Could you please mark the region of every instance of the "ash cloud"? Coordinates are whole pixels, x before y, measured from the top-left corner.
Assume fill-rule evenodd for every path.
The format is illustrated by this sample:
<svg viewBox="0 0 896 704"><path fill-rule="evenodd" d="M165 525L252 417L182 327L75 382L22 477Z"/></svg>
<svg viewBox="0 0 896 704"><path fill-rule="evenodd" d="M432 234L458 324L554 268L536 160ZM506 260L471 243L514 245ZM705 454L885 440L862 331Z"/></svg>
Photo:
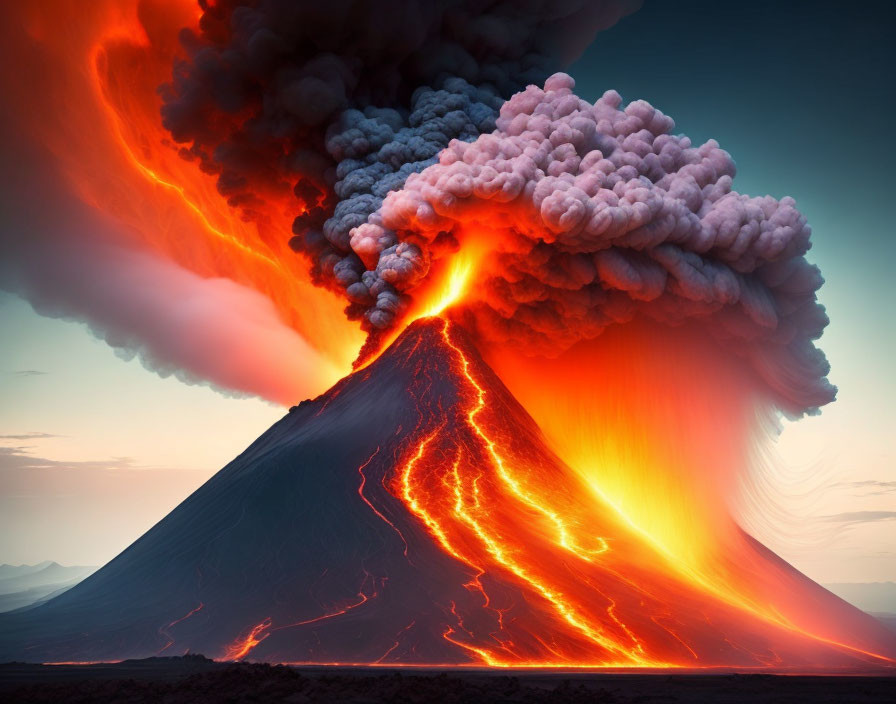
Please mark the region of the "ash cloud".
<svg viewBox="0 0 896 704"><path fill-rule="evenodd" d="M181 37L189 57L176 66L172 82L163 88L163 122L188 158L198 159L205 170L217 174L219 190L247 216L263 220L267 199L293 193L297 201L292 248L307 254L316 282L347 294L349 317L365 317L366 327L380 327L403 306L401 297L383 276L374 276L371 265L381 260L400 270L414 269L413 250L393 239L367 237L362 226L375 216L387 192L400 188L409 175L430 166L453 138L468 141L492 130L503 98L576 58L597 33L640 4L630 0L529 0L509 2L390 0L383 2L343 0L325 4L282 0L224 2L206 7L198 35L186 30Z"/></svg>
<svg viewBox="0 0 896 704"><path fill-rule="evenodd" d="M484 237L492 253L471 289L470 312L478 332L487 338L519 342L550 355L639 315L670 325L697 324L748 360L788 411L799 413L831 401L836 390L827 382L828 362L814 344L828 320L815 295L823 280L817 268L807 262L810 229L791 198L749 197L732 190L735 162L714 140L695 147L686 136L673 134L674 122L643 100L624 105L616 91L608 91L593 105L573 95L574 81L566 74L555 74L540 88L532 85L503 104L494 131L468 143L455 139L439 156L439 160L386 197L380 210L352 232L353 241L363 233L367 250L383 252L368 264L370 289L388 284L401 296L411 293L439 258L447 257L475 237ZM372 298L366 317L375 327L388 327L402 311ZM397 241L404 250L400 265L385 245Z"/></svg>
<svg viewBox="0 0 896 704"><path fill-rule="evenodd" d="M476 231L489 252L465 301L470 324L486 339L524 343L531 350L554 353L639 315L673 325L698 324L748 361L787 411L810 411L833 399L826 359L814 345L828 320L815 295L822 277L805 259L810 230L791 199L752 198L733 192L734 161L713 141L697 147L673 132L674 123L642 100L627 105L611 90L592 106L572 94L572 80L561 74L530 88L583 50L597 31L611 25L638 4L624 0L492 2L337 1L330 3L222 0L204 5L199 32L181 32L186 58L176 64L170 84L162 87L162 120L184 155L212 173L230 204L263 225L269 208L295 204L293 248L307 255L316 282L344 294L349 317L358 318L373 336L400 321L414 295ZM84 319L114 347L137 352L155 370L209 380L217 386L289 401L301 394L302 361L316 359L304 341L283 326L264 298L224 280L203 279L147 253L120 246L108 223L61 198L58 214L47 213L34 198L45 187L38 181L23 189L11 178L3 206L27 215L3 232L0 285L27 296L41 312ZM32 160L12 155L8 163Z"/></svg>
<svg viewBox="0 0 896 704"><path fill-rule="evenodd" d="M598 31L611 25L635 6L626 2L492 3L338 2L338 9L263 0L250 6L226 2L206 10L199 33L181 37L189 58L176 66L172 83L163 89L163 120L186 154L218 176L219 189L248 216L262 218L266 199L292 191L298 215L291 244L311 261L312 275L319 284L344 292L349 314L374 337L400 320L415 292L450 255L468 242L470 230L488 233L485 248L492 251L473 288L467 307L473 326L487 339L522 342L531 349L551 354L640 315L673 325L696 323L747 359L786 411L812 411L833 399L835 389L827 382L828 363L814 344L828 321L814 294L823 281L817 269L806 262L810 229L790 198L742 196L732 189L735 165L714 140L695 147L687 137L673 134L674 122L642 100L623 106L620 95L609 91L594 106L574 96L572 79L556 74L542 86L550 71L576 56Z"/></svg>
<svg viewBox="0 0 896 704"><path fill-rule="evenodd" d="M23 297L42 315L86 322L92 332L126 357L137 356L147 368L165 377L172 374L189 383L207 383L218 390L256 395L284 405L315 391L311 371L336 378L338 374L297 333L283 323L270 300L259 293L222 278L207 279L142 250L120 244L125 239L117 222L80 201L53 167L51 158L26 140L14 143L14 129L1 132L0 158L4 164L19 164L18 170L5 169L0 190L0 207L7 216L0 231L0 288Z"/></svg>

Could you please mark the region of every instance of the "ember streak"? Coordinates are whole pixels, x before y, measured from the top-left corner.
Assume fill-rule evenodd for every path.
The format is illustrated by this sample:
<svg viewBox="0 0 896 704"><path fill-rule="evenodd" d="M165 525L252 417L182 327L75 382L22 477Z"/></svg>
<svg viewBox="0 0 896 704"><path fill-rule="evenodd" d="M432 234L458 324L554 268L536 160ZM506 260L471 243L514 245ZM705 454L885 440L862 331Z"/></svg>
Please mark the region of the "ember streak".
<svg viewBox="0 0 896 704"><path fill-rule="evenodd" d="M159 629L159 633L167 638L168 642L158 651L157 655L160 655L174 645L175 641L174 637L171 635L171 631L175 626L191 617L203 609L204 605L205 604L201 603L199 605L183 616L167 624Z"/></svg>

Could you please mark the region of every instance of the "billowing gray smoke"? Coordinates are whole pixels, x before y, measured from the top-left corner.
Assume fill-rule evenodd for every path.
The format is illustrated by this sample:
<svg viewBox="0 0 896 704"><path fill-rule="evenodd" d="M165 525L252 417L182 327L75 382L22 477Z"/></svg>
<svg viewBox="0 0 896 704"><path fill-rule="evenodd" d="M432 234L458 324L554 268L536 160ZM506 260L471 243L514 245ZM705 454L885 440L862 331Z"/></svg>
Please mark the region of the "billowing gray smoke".
<svg viewBox="0 0 896 704"><path fill-rule="evenodd" d="M3 138L10 130L0 131L0 163L18 165L0 176L0 212L5 213L0 233L0 288L23 296L41 315L86 322L93 333L127 359L136 355L144 366L164 377L172 374L185 383L207 383L220 391L255 395L286 405L318 391L321 384L337 379L340 374L295 331L283 324L268 297L225 278L204 278L164 258L134 246L122 237L120 223L80 201L69 189L63 177L51 167L52 160L31 145Z"/></svg>
<svg viewBox="0 0 896 704"><path fill-rule="evenodd" d="M331 217L325 221L322 234L303 218L297 220L298 228L304 231L302 245L318 253L319 267L345 288L350 300L359 307L369 308L368 320L375 327L387 326L401 306L401 295L376 272L377 261L383 267L400 270L418 266L407 246L399 243L396 237L382 237L373 242L364 236L365 229L380 209L387 194L401 188L408 176L436 163L436 156L453 138L471 142L480 134L494 129L497 111L502 101L488 90L475 88L460 78L449 78L441 90L421 89L412 97L412 110L405 125L401 113L392 109L367 108L362 112L354 109L344 112L328 131L326 144L328 152L338 161L334 191L339 200ZM372 260L373 270L366 268Z"/></svg>
<svg viewBox="0 0 896 704"><path fill-rule="evenodd" d="M529 83L538 83L580 53L596 34L639 5L638 0L409 0L306 2L279 0L235 2L202 3L205 10L199 35L186 31L181 38L190 58L176 65L173 82L164 88L163 121L177 141L190 144L185 151L218 177L219 190L247 215L263 221L265 199L293 190L297 198L293 248L309 255L316 281L347 293L350 317L364 317L367 329L386 326L401 306L402 295L364 264L371 257L363 233L353 240L350 233L378 211L387 192L401 188L408 175L425 169L452 139L470 141L493 128L502 101ZM398 270L412 266L405 245L380 238L376 242L379 258Z"/></svg>
<svg viewBox="0 0 896 704"><path fill-rule="evenodd" d="M696 147L686 136L673 134L674 121L641 99L624 106L620 94L610 90L593 104L575 97L570 76L556 73L541 87L530 86L503 104L494 131L468 143L456 141L440 153L438 163L408 178L403 188L390 193L370 222L355 230L352 241L362 238L373 287L382 279L399 292L412 291L437 260L484 239L489 252L465 301L469 319L480 336L551 354L601 333L606 327L641 317L672 326L696 325L721 342L726 351L746 358L785 408L798 413L832 401L835 389L827 382L828 362L814 344L829 320L815 296L824 279L804 257L810 246L810 229L792 198L750 197L733 191L734 161L713 139ZM403 239L404 263L396 267L385 246ZM373 308L370 321L388 325L391 311Z"/></svg>
<svg viewBox="0 0 896 704"><path fill-rule="evenodd" d="M183 36L190 58L177 66L173 82L164 89L164 123L206 170L217 173L219 189L247 215L262 218L266 199L292 190L297 198L292 247L309 255L316 282L345 293L348 313L372 333L390 328L401 316L418 286L439 269L437 262L472 244L489 252L465 301L468 321L483 337L525 344L528 349L554 354L615 324L641 317L672 325L698 325L752 365L784 407L798 413L829 402L835 391L825 378L829 365L813 344L828 321L814 294L823 280L806 259L810 230L791 199L751 198L733 191L734 161L713 140L695 148L687 137L673 134L674 122L642 100L627 105L611 90L593 105L574 96L570 77L549 72L584 49L597 30L609 26L632 7L625 2L346 2L327 5L261 0L251 6L229 2L207 9L200 34Z"/></svg>

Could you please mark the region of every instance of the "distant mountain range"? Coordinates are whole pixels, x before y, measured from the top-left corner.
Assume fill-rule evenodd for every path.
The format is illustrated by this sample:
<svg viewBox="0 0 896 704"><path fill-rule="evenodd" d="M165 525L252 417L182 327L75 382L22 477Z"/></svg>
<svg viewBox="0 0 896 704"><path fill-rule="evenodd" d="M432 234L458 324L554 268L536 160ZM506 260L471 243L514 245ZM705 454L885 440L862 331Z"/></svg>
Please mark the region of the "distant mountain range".
<svg viewBox="0 0 896 704"><path fill-rule="evenodd" d="M876 617L892 630L896 631L896 582L888 581L886 582L858 583L830 583L823 586L841 598Z"/></svg>
<svg viewBox="0 0 896 704"><path fill-rule="evenodd" d="M93 566L64 566L52 561L46 561L33 565L0 565L0 612L6 612L37 605L57 596L81 581L97 569Z"/></svg>

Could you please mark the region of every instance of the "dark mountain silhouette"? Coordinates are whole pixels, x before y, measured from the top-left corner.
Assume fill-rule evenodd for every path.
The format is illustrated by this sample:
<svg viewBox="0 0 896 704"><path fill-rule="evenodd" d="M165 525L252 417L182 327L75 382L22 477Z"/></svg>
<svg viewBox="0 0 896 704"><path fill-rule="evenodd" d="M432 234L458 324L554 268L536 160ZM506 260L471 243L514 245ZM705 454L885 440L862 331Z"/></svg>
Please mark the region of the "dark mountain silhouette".
<svg viewBox="0 0 896 704"><path fill-rule="evenodd" d="M0 659L36 662L109 660L200 652L218 658L317 663L562 664L789 666L880 664L885 660L860 650L896 654L893 637L871 618L845 604L757 545L754 554L795 590L804 590L813 610L831 610L849 624L838 646L729 603L677 574L608 508L581 494L565 479L570 473L546 445L537 426L469 343L462 329L436 318L414 322L382 356L316 399L300 404L113 561L74 587L46 603L21 612L0 615ZM594 542L582 546L563 533L560 514L586 527ZM546 508L527 492L532 476L555 493L556 504ZM533 468L512 478L499 476L512 464ZM497 444L507 467L497 462Z"/></svg>

